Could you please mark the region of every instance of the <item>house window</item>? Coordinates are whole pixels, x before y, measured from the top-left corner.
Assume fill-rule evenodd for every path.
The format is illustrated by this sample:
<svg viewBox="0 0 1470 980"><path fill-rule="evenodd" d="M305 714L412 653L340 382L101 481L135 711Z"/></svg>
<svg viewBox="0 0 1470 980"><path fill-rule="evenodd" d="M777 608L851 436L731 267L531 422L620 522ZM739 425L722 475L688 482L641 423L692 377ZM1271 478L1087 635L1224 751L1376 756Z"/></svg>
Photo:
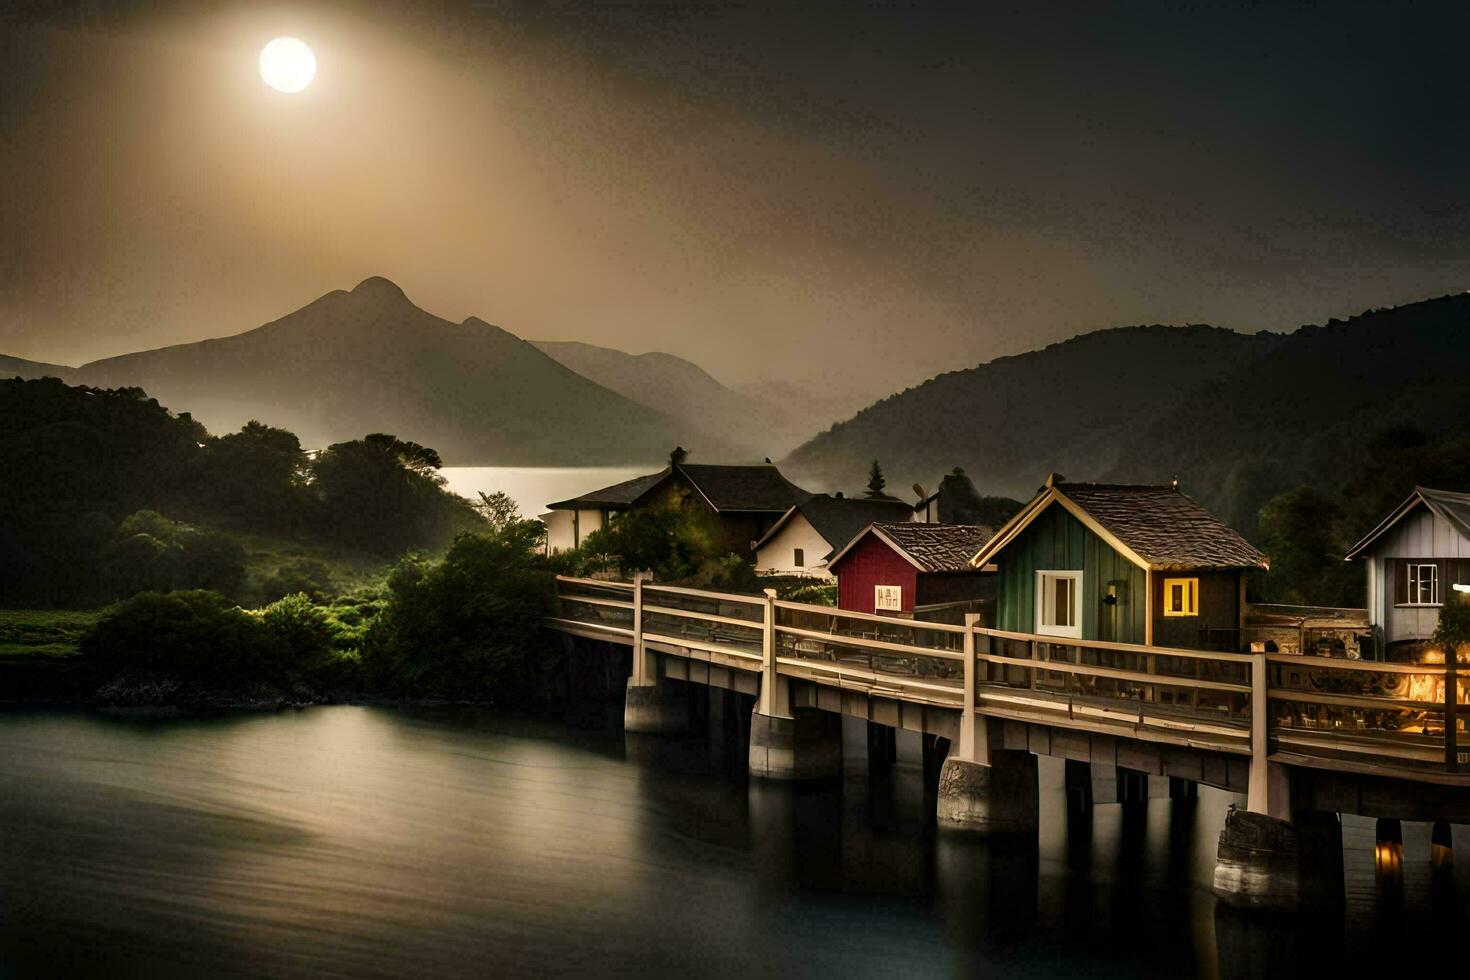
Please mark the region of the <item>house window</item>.
<svg viewBox="0 0 1470 980"><path fill-rule="evenodd" d="M1198 615L1198 578L1165 578L1163 584L1163 616L1168 617L1192 617Z"/></svg>
<svg viewBox="0 0 1470 980"><path fill-rule="evenodd" d="M902 611L902 587L897 585L875 585L874 607L875 611Z"/></svg>
<svg viewBox="0 0 1470 980"><path fill-rule="evenodd" d="M1036 633L1047 635L1081 638L1082 632L1080 598L1082 579L1082 571L1037 571Z"/></svg>
<svg viewBox="0 0 1470 980"><path fill-rule="evenodd" d="M804 566L804 549L800 548L794 549L793 562L794 567L800 568Z"/></svg>
<svg viewBox="0 0 1470 980"><path fill-rule="evenodd" d="M1400 604L1407 605L1440 605L1441 601L1438 563L1430 562L1405 562L1404 590Z"/></svg>

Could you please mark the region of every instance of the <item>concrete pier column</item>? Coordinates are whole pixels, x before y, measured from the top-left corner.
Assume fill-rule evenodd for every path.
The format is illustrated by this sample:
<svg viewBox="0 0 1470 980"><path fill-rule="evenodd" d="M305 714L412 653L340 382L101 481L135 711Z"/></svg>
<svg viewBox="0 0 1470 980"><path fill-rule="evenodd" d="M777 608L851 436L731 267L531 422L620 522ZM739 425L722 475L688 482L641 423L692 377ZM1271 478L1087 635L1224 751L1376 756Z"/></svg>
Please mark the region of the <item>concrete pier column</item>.
<svg viewBox="0 0 1470 980"><path fill-rule="evenodd" d="M1298 903L1300 886L1298 830L1291 822L1263 814L1232 807L1220 836L1213 882L1215 892L1223 901L1240 907L1277 910L1294 909Z"/></svg>
<svg viewBox="0 0 1470 980"><path fill-rule="evenodd" d="M940 828L991 834L1011 834L1032 833L1037 829L1039 812L1037 758L1029 752L1017 750L998 750L990 754L990 764L953 757L946 758L941 770L936 805L936 818Z"/></svg>
<svg viewBox="0 0 1470 980"><path fill-rule="evenodd" d="M633 678L629 678L625 693L624 716L624 731L631 733L662 734L683 733L689 729L689 700L686 692L667 680L640 684Z"/></svg>
<svg viewBox="0 0 1470 980"><path fill-rule="evenodd" d="M752 776L769 779L794 781L837 778L841 776L843 763L840 718L814 709L797 709L788 717L763 713L758 703L751 715L749 747L749 771Z"/></svg>

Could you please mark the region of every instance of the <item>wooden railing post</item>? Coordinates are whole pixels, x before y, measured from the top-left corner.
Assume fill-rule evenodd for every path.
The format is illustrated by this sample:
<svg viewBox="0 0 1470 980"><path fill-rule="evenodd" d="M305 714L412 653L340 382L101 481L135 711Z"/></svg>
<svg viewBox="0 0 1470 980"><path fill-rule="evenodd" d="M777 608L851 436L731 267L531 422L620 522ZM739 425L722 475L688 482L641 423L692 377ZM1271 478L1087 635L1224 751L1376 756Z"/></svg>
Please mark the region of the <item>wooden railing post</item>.
<svg viewBox="0 0 1470 980"><path fill-rule="evenodd" d="M963 699L961 712L957 758L969 762L988 764L989 760L987 731L983 719L977 716L976 708L977 678L978 672L976 628L981 618L979 614L968 612L965 616L965 632L963 638L964 666L963 677Z"/></svg>
<svg viewBox="0 0 1470 980"><path fill-rule="evenodd" d="M1271 783L1267 758L1269 737L1268 698L1268 671L1266 653L1254 654L1251 663L1251 712L1250 739L1251 757L1248 781L1247 810L1272 816L1275 802L1271 798Z"/></svg>
<svg viewBox="0 0 1470 980"><path fill-rule="evenodd" d="M636 686L645 686L656 682L656 677L651 676L644 648L642 614L644 582L652 579L651 572L640 571L633 574L633 655L631 681Z"/></svg>
<svg viewBox="0 0 1470 980"><path fill-rule="evenodd" d="M783 680L779 674L776 656L775 621L775 589L764 589L762 648L762 678L757 707L759 714L774 717L790 717L789 699L783 696L784 690Z"/></svg>

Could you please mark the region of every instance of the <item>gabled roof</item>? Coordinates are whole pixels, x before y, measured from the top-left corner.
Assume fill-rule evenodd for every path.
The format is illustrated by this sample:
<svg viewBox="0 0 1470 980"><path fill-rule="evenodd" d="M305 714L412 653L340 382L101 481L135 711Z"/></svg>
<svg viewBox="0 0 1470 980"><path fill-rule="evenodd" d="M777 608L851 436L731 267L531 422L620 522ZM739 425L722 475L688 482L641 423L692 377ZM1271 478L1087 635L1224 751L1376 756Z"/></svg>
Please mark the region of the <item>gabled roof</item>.
<svg viewBox="0 0 1470 980"><path fill-rule="evenodd" d="M546 505L552 509L571 509L601 507L627 508L677 472L685 478L717 512L756 512L781 513L813 494L787 481L773 464L739 465L677 464L655 473L642 476L576 497Z"/></svg>
<svg viewBox="0 0 1470 980"><path fill-rule="evenodd" d="M845 544L858 533L874 522L903 520L910 511L910 504L893 498L853 498L833 497L824 494L811 497L791 507L756 545L757 550L771 540L797 515L802 516L829 545L828 555Z"/></svg>
<svg viewBox="0 0 1470 980"><path fill-rule="evenodd" d="M681 464L676 467L719 512L783 512L796 503L812 497L812 493L786 480L774 465L737 465Z"/></svg>
<svg viewBox="0 0 1470 980"><path fill-rule="evenodd" d="M1376 527L1349 550L1345 558L1350 561L1365 551L1379 538L1411 512L1420 506L1424 506L1447 522L1464 538L1470 539L1470 494L1438 490L1416 486L1407 499Z"/></svg>
<svg viewBox="0 0 1470 980"><path fill-rule="evenodd" d="M970 560L993 535L992 529L984 526L904 522L900 523L873 523L848 541L829 561L829 568L834 566L862 540L871 534L884 542L921 572L959 572L972 570Z"/></svg>
<svg viewBox="0 0 1470 980"><path fill-rule="evenodd" d="M573 509L599 507L626 507L649 490L656 486L672 473L672 467L667 467L657 473L641 476L590 492L581 496L547 504L548 509Z"/></svg>
<svg viewBox="0 0 1470 980"><path fill-rule="evenodd" d="M1122 555L1141 568L1158 570L1268 567L1268 559L1235 531L1172 486L1064 483L1054 474L1033 500L996 534L973 562L978 566L989 562L1052 503L1062 506Z"/></svg>

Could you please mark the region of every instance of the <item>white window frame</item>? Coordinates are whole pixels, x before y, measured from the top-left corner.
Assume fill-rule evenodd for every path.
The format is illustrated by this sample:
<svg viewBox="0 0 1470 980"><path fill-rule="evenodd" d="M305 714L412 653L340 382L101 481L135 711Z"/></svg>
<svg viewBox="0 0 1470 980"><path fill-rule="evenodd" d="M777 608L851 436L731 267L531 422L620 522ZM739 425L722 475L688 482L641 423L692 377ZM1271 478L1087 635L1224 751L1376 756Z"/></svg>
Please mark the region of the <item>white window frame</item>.
<svg viewBox="0 0 1470 980"><path fill-rule="evenodd" d="M874 586L874 612L897 611L902 612L902 585L887 585L879 584Z"/></svg>
<svg viewBox="0 0 1470 980"><path fill-rule="evenodd" d="M1435 607L1442 606L1441 584L1439 580L1439 564L1434 561L1411 561L1404 561L1406 580L1406 602L1401 605L1415 607ZM1430 569L1428 585L1428 599L1425 598L1425 582L1414 574L1417 569Z"/></svg>
<svg viewBox="0 0 1470 980"><path fill-rule="evenodd" d="M1035 584L1035 632L1039 635L1081 638L1083 614L1082 604L1083 582L1083 570L1037 570ZM1048 618L1055 620L1055 615L1047 616L1053 609L1053 590L1048 586L1057 579L1068 579L1072 581L1072 625L1062 626L1047 622Z"/></svg>

